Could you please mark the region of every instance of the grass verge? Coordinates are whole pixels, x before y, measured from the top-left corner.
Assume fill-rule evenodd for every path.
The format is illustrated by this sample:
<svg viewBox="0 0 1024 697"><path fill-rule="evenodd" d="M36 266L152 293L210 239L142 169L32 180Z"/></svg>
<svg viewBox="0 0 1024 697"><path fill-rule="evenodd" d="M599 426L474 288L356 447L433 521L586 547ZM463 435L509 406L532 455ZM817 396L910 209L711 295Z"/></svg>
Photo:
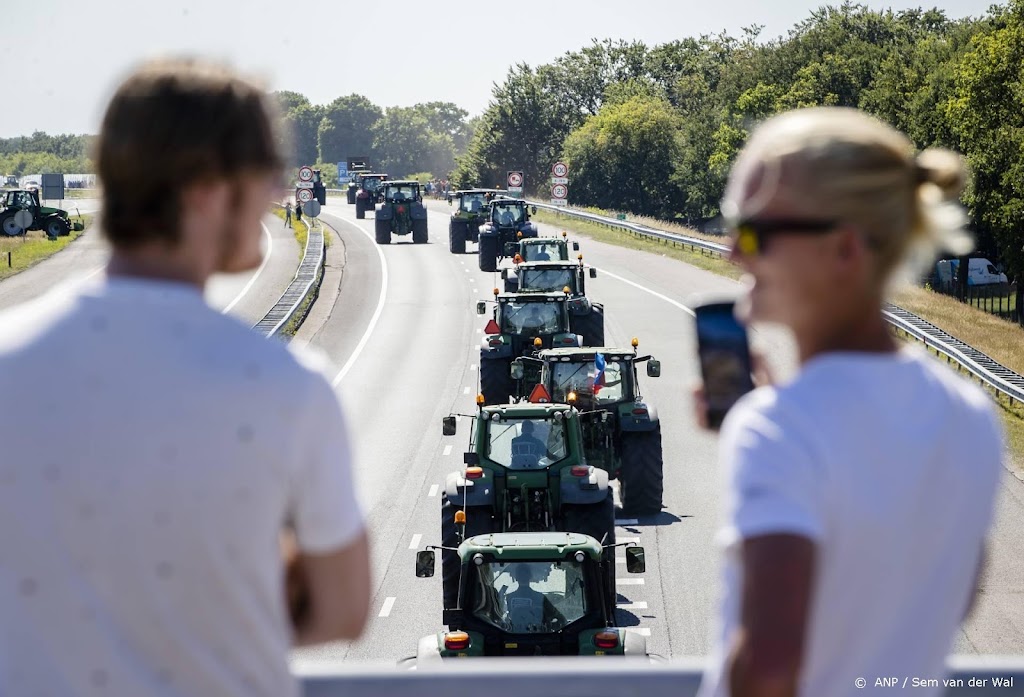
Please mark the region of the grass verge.
<svg viewBox="0 0 1024 697"><path fill-rule="evenodd" d="M293 215L292 223L294 234L300 248L299 256L301 261L303 256L308 237L308 233L307 218L304 217L302 221L297 221ZM271 212L283 222L285 215L283 207L275 204ZM331 243L330 235L324 234L325 247L329 247ZM323 222L319 222L318 225L322 226Z"/></svg>
<svg viewBox="0 0 1024 697"><path fill-rule="evenodd" d="M59 252L85 233L72 231L66 236L51 241L42 231L31 231L22 236L10 238L4 237L0 238L0 280L20 272ZM93 215L83 215L81 219L87 231L91 225L93 220ZM77 216L71 219L77 221Z"/></svg>

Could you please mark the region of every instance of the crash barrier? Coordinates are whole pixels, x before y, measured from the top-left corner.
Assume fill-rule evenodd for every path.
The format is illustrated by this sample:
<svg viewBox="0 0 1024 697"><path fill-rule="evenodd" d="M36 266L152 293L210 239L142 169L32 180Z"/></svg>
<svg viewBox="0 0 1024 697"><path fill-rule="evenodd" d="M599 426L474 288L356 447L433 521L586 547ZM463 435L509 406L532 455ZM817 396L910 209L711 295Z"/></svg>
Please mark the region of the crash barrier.
<svg viewBox="0 0 1024 697"><path fill-rule="evenodd" d="M301 310L308 311L309 304L304 304L307 299L318 294L325 254L324 226L322 222L315 226L307 225L307 239L303 257L295 276L275 305L252 329L267 337L276 336L296 315Z"/></svg>
<svg viewBox="0 0 1024 697"><path fill-rule="evenodd" d="M449 697L460 694L485 694L489 697L588 697L613 694L617 697L692 697L697 694L703 662L700 658L675 659L663 663L617 658L560 658L530 657L518 658L451 660L442 667L421 668L411 671L382 666L354 666L350 663L293 665L293 674L301 678L304 697L331 697L372 695L376 697ZM950 673L945 676L893 675L859 677L854 686L876 694L881 690L911 690L938 685L946 697L993 695L1024 697L1024 659L956 655L949 660ZM846 693L856 690L836 690Z"/></svg>
<svg viewBox="0 0 1024 697"><path fill-rule="evenodd" d="M1016 401L1024 402L1024 377L1008 369L980 351L957 339L916 315L895 305L887 304L884 314L887 320L901 332L922 342L976 378L982 384L1007 397L1012 405ZM578 210L530 201L531 205L571 217L627 231L639 236L657 239L704 252L727 256L730 250L728 246Z"/></svg>

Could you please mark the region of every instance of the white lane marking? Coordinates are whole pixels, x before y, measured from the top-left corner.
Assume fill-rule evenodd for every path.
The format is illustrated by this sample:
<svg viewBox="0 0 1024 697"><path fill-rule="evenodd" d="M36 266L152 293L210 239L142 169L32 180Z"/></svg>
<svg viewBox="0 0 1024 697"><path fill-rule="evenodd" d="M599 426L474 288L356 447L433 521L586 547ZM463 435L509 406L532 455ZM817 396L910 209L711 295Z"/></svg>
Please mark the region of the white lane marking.
<svg viewBox="0 0 1024 697"><path fill-rule="evenodd" d="M651 628L626 628L626 632L633 632L637 634L648 638L651 634Z"/></svg>
<svg viewBox="0 0 1024 697"><path fill-rule="evenodd" d="M617 608L623 610L644 610L648 609L648 602L638 601L640 602L625 603L621 603L617 604Z"/></svg>
<svg viewBox="0 0 1024 697"><path fill-rule="evenodd" d="M466 273L470 273L470 270L467 268L468 269L464 269L465 274Z"/></svg>
<svg viewBox="0 0 1024 697"><path fill-rule="evenodd" d="M476 331L477 334L482 334L482 328L477 328Z"/></svg>
<svg viewBox="0 0 1024 697"><path fill-rule="evenodd" d="M477 366L476 364L472 364L469 366L469 370L474 372L477 370Z"/></svg>
<svg viewBox="0 0 1024 697"><path fill-rule="evenodd" d="M616 579L616 585L644 585L646 581L642 578L623 578L619 579Z"/></svg>
<svg viewBox="0 0 1024 697"><path fill-rule="evenodd" d="M626 561L624 557L618 557L615 559L615 563L625 565Z"/></svg>
<svg viewBox="0 0 1024 697"><path fill-rule="evenodd" d="M415 550L419 548L422 538L422 534L416 534L412 536L409 547L410 550Z"/></svg>
<svg viewBox="0 0 1024 697"><path fill-rule="evenodd" d="M469 394L471 388L468 386L467 385L464 389L463 394Z"/></svg>
<svg viewBox="0 0 1024 697"><path fill-rule="evenodd" d="M389 616L394 605L397 597L387 597L383 604L383 605L378 616L383 618Z"/></svg>
<svg viewBox="0 0 1024 697"><path fill-rule="evenodd" d="M451 454L453 447L452 445L446 445L444 448L443 452L443 456L447 457Z"/></svg>
<svg viewBox="0 0 1024 697"><path fill-rule="evenodd" d="M692 316L695 316L694 311L688 307L671 298L637 283L607 271L599 268L599 272L650 294L665 301Z"/></svg>
<svg viewBox="0 0 1024 697"><path fill-rule="evenodd" d="M266 225L261 221L261 226L266 236L268 244L267 252L256 272L246 284L238 295L222 310L222 314L227 314L249 291L262 273L268 263L273 251L273 244L272 237Z"/></svg>
<svg viewBox="0 0 1024 697"><path fill-rule="evenodd" d="M638 519L632 518L634 519L616 519L615 522L616 526L632 526L638 524Z"/></svg>
<svg viewBox="0 0 1024 697"><path fill-rule="evenodd" d="M381 316L387 295L388 271L386 260L380 247L376 242L375 237L361 227L343 218L339 219L355 228L366 236L373 244L381 265L381 282L378 303L374 313L363 335L347 361L332 381L332 386L337 387L347 374L367 343Z"/></svg>
<svg viewBox="0 0 1024 697"><path fill-rule="evenodd" d="M439 489L439 485L433 484L430 488L428 493L428 497L436 497Z"/></svg>

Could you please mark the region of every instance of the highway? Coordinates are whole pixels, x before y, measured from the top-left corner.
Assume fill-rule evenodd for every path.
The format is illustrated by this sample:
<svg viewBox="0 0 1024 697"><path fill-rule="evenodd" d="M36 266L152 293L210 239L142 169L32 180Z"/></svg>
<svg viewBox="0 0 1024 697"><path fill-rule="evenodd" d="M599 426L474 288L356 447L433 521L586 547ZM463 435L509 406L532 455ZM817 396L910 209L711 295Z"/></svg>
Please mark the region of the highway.
<svg viewBox="0 0 1024 697"><path fill-rule="evenodd" d="M268 215L265 220L261 245L264 255L263 264L257 269L248 273L214 276L206 288L206 298L211 306L234 315L251 324L262 318L278 299L294 275L302 253L291 230L283 227L279 218ZM65 249L28 269L0 282L0 310L36 297L57 284L82 282L99 276L109 257L110 251L95 222L92 227ZM65 200L64 207L74 215L76 207L83 214L99 212L99 199Z"/></svg>

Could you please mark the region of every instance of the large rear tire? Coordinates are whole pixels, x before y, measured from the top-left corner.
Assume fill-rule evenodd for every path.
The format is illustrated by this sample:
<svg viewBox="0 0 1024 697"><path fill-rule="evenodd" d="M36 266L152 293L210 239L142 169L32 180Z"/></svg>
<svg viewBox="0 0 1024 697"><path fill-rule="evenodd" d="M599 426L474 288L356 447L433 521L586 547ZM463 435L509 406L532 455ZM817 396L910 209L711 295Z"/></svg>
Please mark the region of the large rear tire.
<svg viewBox="0 0 1024 697"><path fill-rule="evenodd" d="M511 359L482 359L480 363L480 373L481 391L486 405L497 404L506 404L515 390L515 386L510 376Z"/></svg>
<svg viewBox="0 0 1024 697"><path fill-rule="evenodd" d="M355 193L355 189L348 189L346 193L347 201L348 204L354 204L356 200Z"/></svg>
<svg viewBox="0 0 1024 697"><path fill-rule="evenodd" d="M497 270L498 245L499 241L498 236L485 235L481 235L479 239L478 249L479 267L481 271L489 272L493 272Z"/></svg>
<svg viewBox="0 0 1024 697"><path fill-rule="evenodd" d="M461 565L457 551L441 550L442 570L443 608L450 609L457 607ZM449 501L446 494L442 494L441 513L441 527L442 547L457 548L461 542L458 533L458 527L454 521L454 514L460 508ZM485 506L474 506L465 508L466 516L465 538L494 531L494 524L491 509Z"/></svg>
<svg viewBox="0 0 1024 697"><path fill-rule="evenodd" d="M463 221L451 220L449 228L449 242L450 252L454 254L464 254L466 250L467 224Z"/></svg>
<svg viewBox="0 0 1024 697"><path fill-rule="evenodd" d="M573 333L583 336L583 346L592 347L603 347L605 339L603 305L599 303L592 303L590 312L585 315L571 317Z"/></svg>
<svg viewBox="0 0 1024 697"><path fill-rule="evenodd" d="M624 511L641 514L656 514L661 512L663 501L663 456L660 424L652 431L623 433L621 444L622 462L619 474L621 504Z"/></svg>
<svg viewBox="0 0 1024 697"><path fill-rule="evenodd" d="M44 221L43 228L49 239L54 240L59 237L68 235L71 227L62 219L56 216L52 216Z"/></svg>
<svg viewBox="0 0 1024 697"><path fill-rule="evenodd" d="M375 238L378 245L390 244L391 238L390 220L375 220Z"/></svg>
<svg viewBox="0 0 1024 697"><path fill-rule="evenodd" d="M357 198L355 203L356 207L356 219L365 219L366 207L364 203L365 199Z"/></svg>
<svg viewBox="0 0 1024 697"><path fill-rule="evenodd" d="M582 505L564 505L562 516L562 529L567 532L575 532L591 536L604 545L615 544L614 500L610 488L606 498L598 503ZM605 551L610 557L611 563L604 564L605 572L606 594L609 616L614 617L617 595L615 579L616 573L613 548Z"/></svg>
<svg viewBox="0 0 1024 697"><path fill-rule="evenodd" d="M425 220L412 220L412 239L415 244L424 244L428 242L428 221L424 219Z"/></svg>

